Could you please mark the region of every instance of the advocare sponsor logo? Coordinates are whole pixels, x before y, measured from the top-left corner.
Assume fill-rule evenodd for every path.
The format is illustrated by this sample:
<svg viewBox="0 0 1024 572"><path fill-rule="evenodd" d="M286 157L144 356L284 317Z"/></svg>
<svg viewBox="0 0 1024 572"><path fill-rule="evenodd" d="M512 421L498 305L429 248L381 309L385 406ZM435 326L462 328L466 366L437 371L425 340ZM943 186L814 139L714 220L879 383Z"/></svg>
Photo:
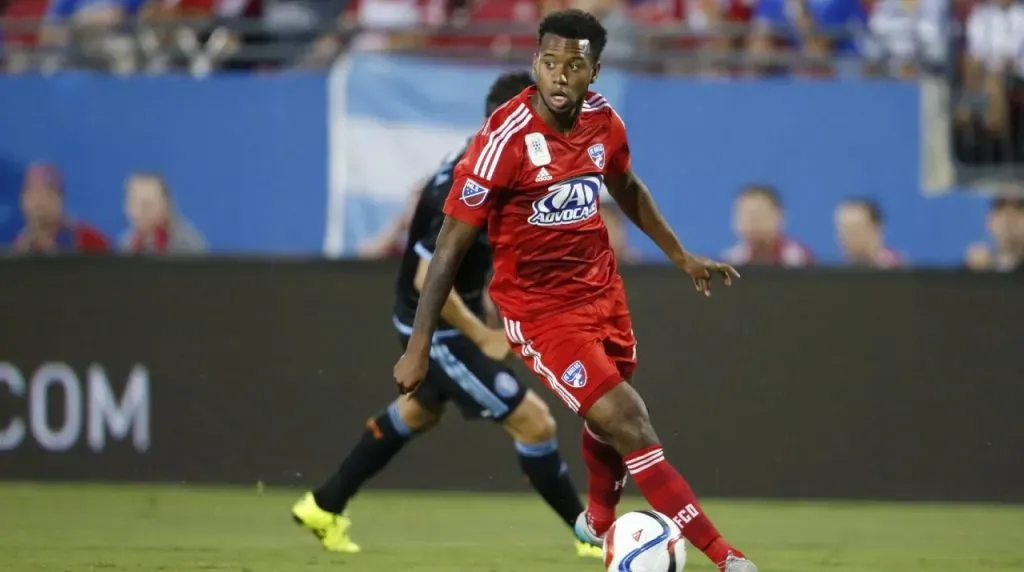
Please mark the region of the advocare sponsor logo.
<svg viewBox="0 0 1024 572"><path fill-rule="evenodd" d="M18 449L30 436L44 451L63 452L71 449L79 443L84 432L88 448L95 452L103 452L110 438L115 441L129 439L137 452L146 452L150 445L150 377L145 365L137 364L132 367L121 395L116 394L102 365L91 364L81 379L68 364L61 362L45 362L27 376L15 364L0 361L0 400L14 399L23 403L22 413L7 419L0 417L0 451ZM48 415L51 405L50 400L60 399L64 413L58 420L51 420Z"/></svg>

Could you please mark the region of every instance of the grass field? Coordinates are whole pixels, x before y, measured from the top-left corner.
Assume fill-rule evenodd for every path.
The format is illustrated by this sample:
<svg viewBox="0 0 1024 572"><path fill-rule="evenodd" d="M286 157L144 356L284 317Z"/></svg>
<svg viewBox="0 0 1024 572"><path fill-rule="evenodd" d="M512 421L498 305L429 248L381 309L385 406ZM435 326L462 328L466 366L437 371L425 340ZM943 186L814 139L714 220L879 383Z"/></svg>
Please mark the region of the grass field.
<svg viewBox="0 0 1024 572"><path fill-rule="evenodd" d="M223 488L0 484L0 572L115 572L124 571L353 572L550 572L600 570L599 562L577 560L567 533L533 497L410 493L365 494L351 506L356 540L363 544L363 554L340 556L320 552L314 538L291 523L287 511L300 491ZM758 560L762 572L891 572L902 571L955 572L1024 570L1024 509L1003 507L842 503L743 502L716 501L704 503L721 528ZM689 570L712 570L703 557L691 550ZM635 498L626 507L640 507Z"/></svg>

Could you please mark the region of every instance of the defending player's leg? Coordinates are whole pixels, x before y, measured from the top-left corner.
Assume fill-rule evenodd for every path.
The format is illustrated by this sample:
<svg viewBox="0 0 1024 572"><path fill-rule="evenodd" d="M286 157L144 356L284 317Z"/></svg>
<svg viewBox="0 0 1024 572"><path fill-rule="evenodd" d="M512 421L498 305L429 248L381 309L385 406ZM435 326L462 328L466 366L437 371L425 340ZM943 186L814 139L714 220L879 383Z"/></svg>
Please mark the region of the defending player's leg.
<svg viewBox="0 0 1024 572"><path fill-rule="evenodd" d="M672 518L692 545L699 549L724 572L756 572L756 568L741 552L726 541L702 509L693 491L687 482L665 458L662 448L650 422L646 406L637 391L628 383L618 383L602 394L584 413L587 423L601 434L607 436L610 444L623 456L627 468L637 486L654 509ZM599 535L606 531L594 530Z"/></svg>
<svg viewBox="0 0 1024 572"><path fill-rule="evenodd" d="M368 480L386 466L411 439L432 427L440 418L443 409L440 403L426 405L420 401L426 394L417 399L407 396L399 397L377 416L368 420L365 429L357 443L332 476L314 492L307 493L291 509L295 520L315 534L320 540L323 547L331 551L352 553L360 550L359 546L352 541L348 533L351 522L344 514L348 503Z"/></svg>
<svg viewBox="0 0 1024 572"><path fill-rule="evenodd" d="M533 391L527 390L522 401L502 423L514 440L520 468L538 493L570 529L574 527L576 519L583 509L578 492L572 480L567 467L558 450L556 434L557 426L545 402ZM601 548L577 540L577 554L582 557L602 558Z"/></svg>
<svg viewBox="0 0 1024 572"><path fill-rule="evenodd" d="M578 494L557 448L555 423L546 404L536 394L525 387L504 365L485 356L475 344L463 338L445 340L431 348L432 365L436 363L447 372L447 376L430 378L433 384L446 394L466 419L490 419L502 424L515 440L519 464L535 489L570 528L582 508ZM576 543L577 555L589 557L600 557L600 553L591 546Z"/></svg>

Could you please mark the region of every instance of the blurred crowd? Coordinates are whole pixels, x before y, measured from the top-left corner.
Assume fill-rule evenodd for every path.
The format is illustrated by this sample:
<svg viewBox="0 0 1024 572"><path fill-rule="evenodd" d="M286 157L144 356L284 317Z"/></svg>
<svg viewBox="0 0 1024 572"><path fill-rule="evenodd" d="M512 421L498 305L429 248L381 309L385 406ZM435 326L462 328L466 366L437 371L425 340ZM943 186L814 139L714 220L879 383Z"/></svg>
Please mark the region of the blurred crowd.
<svg viewBox="0 0 1024 572"><path fill-rule="evenodd" d="M791 268L807 267L816 264L813 252L797 238L788 235L785 230L785 208L779 192L770 185L755 184L742 189L735 199L733 226L738 242L724 253L724 259L735 265L770 265ZM845 265L864 268L893 269L909 266L912 262L886 242L884 213L879 203L869 197L849 197L838 204L834 211L835 236ZM965 249L964 266L972 270L1006 272L1018 270L1024 262L1024 199L1017 193L1007 193L992 200L986 220L987 240L971 244Z"/></svg>
<svg viewBox="0 0 1024 572"><path fill-rule="evenodd" d="M126 229L114 240L87 222L74 218L65 208L66 189L60 170L52 164L34 163L27 168L22 188L20 203L24 225L13 242L8 247L9 252L16 255L44 255L70 253L99 254L116 252L127 255L201 254L207 252L207 244L201 233L176 209L171 191L160 174L148 172L138 172L130 174L125 184L124 212L126 219Z"/></svg>
<svg viewBox="0 0 1024 572"><path fill-rule="evenodd" d="M780 192L769 184L755 183L742 188L734 198L732 227L736 240L735 245L716 255L736 266L773 266L785 268L813 267L816 263L814 252L804 242L786 232L785 207ZM913 263L886 242L884 212L879 203L870 197L850 197L836 205L834 212L835 239L842 253L842 265L883 270L909 267ZM1009 188L992 199L986 221L987 239L965 246L963 267L976 271L1009 272L1024 268L1024 195ZM396 258L402 255L417 196L413 193L405 210L378 234L357 247L359 256L373 259ZM600 213L608 229L611 244L621 265L642 262L637 250L630 245L626 228L630 223L607 194L602 194Z"/></svg>
<svg viewBox="0 0 1024 572"><path fill-rule="evenodd" d="M107 70L117 73L161 73L176 70L202 75L223 69L263 71L328 66L345 50L392 50L468 58L508 58L524 62L533 47L535 23L548 11L573 6L599 15L611 33L604 60L641 71L720 77L779 75L953 79L950 108L955 158L964 165L983 166L1024 163L1024 7L1016 0L0 0L0 69L10 73L32 70L52 71L69 67Z"/></svg>
<svg viewBox="0 0 1024 572"><path fill-rule="evenodd" d="M783 75L880 77L940 83L949 88L949 119L954 159L961 165L1008 168L1012 180L1024 155L1024 5L1014 0L0 0L0 69L12 73L78 68L119 73L164 73L176 71L202 75L220 70L270 71L297 68L326 68L345 50L414 52L453 58L507 58L521 64L534 49L536 22L550 10L572 7L595 13L610 31L604 61L639 71L719 77ZM63 184L56 166L32 165L21 193L26 227L12 249L20 252L62 250L145 252L204 252L203 237L175 210L171 192L158 173L135 173L126 180L126 233L113 244L85 223L68 218L62 211ZM761 263L795 267L814 264L814 253L784 231L784 206L779 193L768 185L754 185L740 192L735 201L736 246L722 254L736 264ZM835 207L836 236L849 263L890 269L908 263L885 244L885 215L873 200L854 197ZM976 269L1007 269L1019 266L1024 254L1024 217L1020 195L993 200L988 222L989 241L966 247L965 264ZM406 218L403 214L360 250L365 257L384 257L401 250ZM606 200L603 213L622 261L638 259L628 244L621 214Z"/></svg>
<svg viewBox="0 0 1024 572"><path fill-rule="evenodd" d="M126 178L124 210L127 228L114 241L86 221L76 219L64 208L66 189L59 169L52 164L34 163L27 169L21 190L20 204L24 226L13 242L0 248L14 255L42 255L74 253L97 254L115 252L127 255L199 255L209 251L205 238L176 207L170 187L159 173L133 172ZM736 238L735 244L717 255L736 266L814 267L816 255L804 242L786 232L785 206L780 192L771 185L756 183L742 188L734 199L732 227ZM886 242L884 214L880 205L869 197L851 197L836 205L834 216L835 236L846 266L893 270L913 263ZM978 271L1008 272L1024 268L1024 194L1007 192L992 199L986 221L987 239L966 246L963 261L966 268ZM401 258L418 195L412 192L405 210L377 235L357 246L358 257L372 259ZM610 241L621 265L642 262L637 250L630 245L627 230L630 223L606 193L601 198L600 213L608 229Z"/></svg>
<svg viewBox="0 0 1024 572"><path fill-rule="evenodd" d="M504 55L532 48L534 25L546 12L570 6L598 14L611 33L606 59L646 57L648 66L660 71L713 74L770 74L795 69L813 76L841 72L851 66L835 64L837 60L851 60L858 73L909 77L946 67L950 36L970 20L976 28L1005 25L1006 31L985 33L971 43L973 52L992 62L1022 34L1010 23L1013 0L749 0L1 0L6 68L17 71L31 65L105 67L122 71L186 66L199 73L219 67L268 68L301 65L327 65L341 50L431 50L450 53ZM48 56L36 62L31 55L45 50Z"/></svg>

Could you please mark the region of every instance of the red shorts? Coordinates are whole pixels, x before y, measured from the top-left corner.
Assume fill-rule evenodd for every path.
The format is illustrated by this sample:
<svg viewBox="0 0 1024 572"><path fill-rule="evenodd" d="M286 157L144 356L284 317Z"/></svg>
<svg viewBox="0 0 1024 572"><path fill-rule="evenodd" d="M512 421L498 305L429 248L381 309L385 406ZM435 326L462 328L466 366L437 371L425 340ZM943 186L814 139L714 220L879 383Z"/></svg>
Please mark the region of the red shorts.
<svg viewBox="0 0 1024 572"><path fill-rule="evenodd" d="M518 352L528 367L574 412L583 417L594 402L622 381L630 379L636 366L636 342L624 293L620 288L583 306L537 321L504 320L506 334L514 351Z"/></svg>

